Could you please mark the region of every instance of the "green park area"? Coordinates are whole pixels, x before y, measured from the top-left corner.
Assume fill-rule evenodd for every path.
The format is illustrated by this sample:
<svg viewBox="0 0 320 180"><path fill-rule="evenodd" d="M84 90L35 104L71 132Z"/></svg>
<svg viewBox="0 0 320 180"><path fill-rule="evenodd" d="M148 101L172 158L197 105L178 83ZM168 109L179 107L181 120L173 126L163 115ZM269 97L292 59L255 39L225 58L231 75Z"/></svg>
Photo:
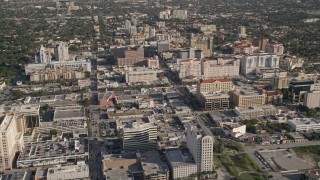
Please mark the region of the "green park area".
<svg viewBox="0 0 320 180"><path fill-rule="evenodd" d="M236 143L236 142L219 139L215 144L214 151L215 151L214 160L214 161L216 168L220 168L220 167L224 166L229 173L237 179L240 180L262 180L267 179L260 170L259 168L254 162L244 151L240 144Z"/></svg>

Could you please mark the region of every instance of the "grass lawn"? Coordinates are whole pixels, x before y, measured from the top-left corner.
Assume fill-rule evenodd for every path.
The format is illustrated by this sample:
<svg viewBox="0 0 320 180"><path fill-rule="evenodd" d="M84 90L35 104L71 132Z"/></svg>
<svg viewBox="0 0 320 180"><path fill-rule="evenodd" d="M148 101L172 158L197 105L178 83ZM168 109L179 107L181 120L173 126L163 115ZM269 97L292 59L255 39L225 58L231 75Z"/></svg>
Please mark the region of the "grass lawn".
<svg viewBox="0 0 320 180"><path fill-rule="evenodd" d="M240 180L249 180L262 179L260 180L266 179L261 173L259 168L249 156L245 153L244 153L242 148L238 143L229 141L219 140L215 149L220 153L215 155L213 160L216 166L220 167L223 165L231 175Z"/></svg>

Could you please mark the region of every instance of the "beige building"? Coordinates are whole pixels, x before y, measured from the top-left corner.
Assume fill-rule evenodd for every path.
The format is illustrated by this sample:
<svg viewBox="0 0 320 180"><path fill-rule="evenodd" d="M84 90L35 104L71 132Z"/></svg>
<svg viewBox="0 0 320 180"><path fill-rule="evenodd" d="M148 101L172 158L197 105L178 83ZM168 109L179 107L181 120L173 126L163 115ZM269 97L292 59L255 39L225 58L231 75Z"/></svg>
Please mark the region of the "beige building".
<svg viewBox="0 0 320 180"><path fill-rule="evenodd" d="M201 79L222 78L230 76L238 76L239 74L240 64L240 60L233 58L218 58L217 60L201 59L203 60L189 59L180 59L176 62L179 66L179 76L181 79L192 78Z"/></svg>
<svg viewBox="0 0 320 180"><path fill-rule="evenodd" d="M139 68L130 68L127 72L126 70L125 75L126 83L130 84L135 83L150 83L157 80L157 71L153 69L145 68L141 67Z"/></svg>
<svg viewBox="0 0 320 180"><path fill-rule="evenodd" d="M264 105L266 101L266 94L263 93L256 90L251 87L241 87L241 89L237 89L236 91L232 92L232 97L231 95L232 102L235 106L243 108L246 108L251 107Z"/></svg>
<svg viewBox="0 0 320 180"><path fill-rule="evenodd" d="M224 92L228 92L234 89L234 87L232 82L230 79L224 78L226 79L202 79L198 82L197 87L197 92L217 92L215 91Z"/></svg>
<svg viewBox="0 0 320 180"><path fill-rule="evenodd" d="M213 53L213 38L208 36L200 35L191 34L190 45L191 43L191 48L193 48L202 49L205 57L211 57Z"/></svg>
<svg viewBox="0 0 320 180"><path fill-rule="evenodd" d="M23 134L19 132L18 133L17 121L16 117L12 115L7 115L2 119L0 121L0 134L1 132L0 141L0 171L3 171L7 169L11 169L12 167L13 160L17 151L21 151L23 147Z"/></svg>
<svg viewBox="0 0 320 180"><path fill-rule="evenodd" d="M265 116L276 115L278 113L278 109L271 105L264 105L262 106L254 107L242 108L236 107L234 110L235 114L239 116L251 118L257 118L255 117Z"/></svg>
<svg viewBox="0 0 320 180"><path fill-rule="evenodd" d="M198 172L212 171L213 169L213 149L214 139L211 135L207 134L206 135L204 131L201 132L197 127L192 125L188 125L187 130L187 146L189 150L192 155L194 160L197 165L197 172L200 173Z"/></svg>
<svg viewBox="0 0 320 180"><path fill-rule="evenodd" d="M117 62L118 66L131 66L138 65L140 63L144 63L144 49L145 48L141 47L136 48L130 47L124 51L124 58L117 58Z"/></svg>
<svg viewBox="0 0 320 180"><path fill-rule="evenodd" d="M271 79L271 84L274 89L278 89L287 88L289 87L289 84L292 79L292 77L287 77L289 76L284 77L280 77L276 76Z"/></svg>
<svg viewBox="0 0 320 180"><path fill-rule="evenodd" d="M65 68L61 68L63 69L46 69L38 71L33 71L35 72L30 73L30 81L33 82L56 81L59 80L70 80L81 79L85 78L85 74L83 70L73 70Z"/></svg>
<svg viewBox="0 0 320 180"><path fill-rule="evenodd" d="M304 100L303 102L304 106L308 106L306 107L313 108L320 107L320 91L314 91L312 92L307 92L304 96Z"/></svg>
<svg viewBox="0 0 320 180"><path fill-rule="evenodd" d="M6 88L6 83L5 82L1 82L0 80L0 91L4 90L5 86Z"/></svg>
<svg viewBox="0 0 320 180"><path fill-rule="evenodd" d="M201 105L204 109L206 111L212 111L227 110L229 107L229 100L230 96L227 94L222 93L218 92L200 92L198 95L198 99Z"/></svg>
<svg viewBox="0 0 320 180"><path fill-rule="evenodd" d="M155 58L148 58L147 61L147 66L150 68L159 68L159 59Z"/></svg>
<svg viewBox="0 0 320 180"><path fill-rule="evenodd" d="M279 62L280 58L279 56L275 54L261 53L255 53L257 54L244 55L241 60L241 65L240 72L244 75L252 73L255 73L257 68L279 68Z"/></svg>

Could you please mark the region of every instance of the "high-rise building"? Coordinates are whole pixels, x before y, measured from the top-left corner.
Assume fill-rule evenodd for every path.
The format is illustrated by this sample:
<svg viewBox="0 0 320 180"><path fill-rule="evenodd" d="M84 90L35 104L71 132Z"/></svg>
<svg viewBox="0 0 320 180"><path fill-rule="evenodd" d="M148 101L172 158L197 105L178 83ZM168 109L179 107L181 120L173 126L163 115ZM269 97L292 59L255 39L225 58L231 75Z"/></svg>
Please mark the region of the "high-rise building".
<svg viewBox="0 0 320 180"><path fill-rule="evenodd" d="M266 53L270 53L278 55L283 55L284 53L284 48L282 43L276 42L269 42L266 44L265 51Z"/></svg>
<svg viewBox="0 0 320 180"><path fill-rule="evenodd" d="M187 146L194 159L196 164L197 164L197 172L212 171L213 169L213 148L214 140L212 136L204 133L204 131L201 132L198 128L192 125L188 125L187 130Z"/></svg>
<svg viewBox="0 0 320 180"><path fill-rule="evenodd" d="M42 45L41 45L39 53L38 61L39 60L38 62L43 64L47 64L50 63L52 58L50 50L45 47Z"/></svg>
<svg viewBox="0 0 320 180"><path fill-rule="evenodd" d="M246 27L244 26L238 26L237 30L238 34L238 37L241 38L246 38L247 34L246 33Z"/></svg>
<svg viewBox="0 0 320 180"><path fill-rule="evenodd" d="M253 43L254 46L258 46L260 50L261 51L265 51L266 46L269 40L269 39L261 37L257 38L254 38Z"/></svg>
<svg viewBox="0 0 320 180"><path fill-rule="evenodd" d="M172 13L172 18L177 19L182 19L183 20L188 18L187 11L188 10L173 10Z"/></svg>
<svg viewBox="0 0 320 180"><path fill-rule="evenodd" d="M291 100L293 102L303 102L305 94L314 89L312 89L314 84L315 84L313 80L301 80L293 79L289 84L288 95L289 93L289 100Z"/></svg>
<svg viewBox="0 0 320 180"><path fill-rule="evenodd" d="M202 49L205 57L211 57L213 52L213 38L208 36L200 35L191 34L190 44L192 48L201 49Z"/></svg>
<svg viewBox="0 0 320 180"><path fill-rule="evenodd" d="M128 49L125 49L124 52L124 56L121 56L124 58L117 58L118 67L119 66L131 66L136 65L145 61L144 56L144 48L142 47L128 47ZM116 53L115 56L117 56Z"/></svg>
<svg viewBox="0 0 320 180"><path fill-rule="evenodd" d="M11 169L12 168L13 160L15 156L16 152L21 150L23 146L23 134L19 132L18 133L18 128L17 121L16 117L12 115L6 115L5 117L1 117L0 120L0 149L0 171L3 171L7 169Z"/></svg>
<svg viewBox="0 0 320 180"><path fill-rule="evenodd" d="M68 61L69 59L68 44L67 42L59 42L55 47L54 49L55 57L57 61Z"/></svg>
<svg viewBox="0 0 320 180"><path fill-rule="evenodd" d="M126 30L130 30L131 26L131 21L130 20L126 20L124 24Z"/></svg>
<svg viewBox="0 0 320 180"><path fill-rule="evenodd" d="M149 30L149 38L154 38L156 35L156 31L154 27L150 27Z"/></svg>
<svg viewBox="0 0 320 180"><path fill-rule="evenodd" d="M274 68L279 68L279 65L280 57L275 54L259 53L255 53L257 54L244 55L241 60L240 72L244 75L250 74L251 73L255 73L257 68L263 68L267 67Z"/></svg>

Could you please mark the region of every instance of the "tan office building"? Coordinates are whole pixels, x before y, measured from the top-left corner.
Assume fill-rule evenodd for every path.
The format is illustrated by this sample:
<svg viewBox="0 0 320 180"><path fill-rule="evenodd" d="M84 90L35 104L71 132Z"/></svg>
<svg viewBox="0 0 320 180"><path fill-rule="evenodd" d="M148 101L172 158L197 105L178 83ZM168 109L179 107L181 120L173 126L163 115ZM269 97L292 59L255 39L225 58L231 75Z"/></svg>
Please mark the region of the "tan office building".
<svg viewBox="0 0 320 180"><path fill-rule="evenodd" d="M197 92L218 92L216 91L223 92L228 92L232 90L233 90L233 84L231 80L226 78L224 79L202 79L198 82L197 87Z"/></svg>
<svg viewBox="0 0 320 180"><path fill-rule="evenodd" d="M264 105L266 101L266 94L259 92L256 90L250 87L244 87L242 88L237 90L233 92L232 93L231 97L233 105L237 106L238 107L245 108L257 106Z"/></svg>
<svg viewBox="0 0 320 180"><path fill-rule="evenodd" d="M144 49L143 47L139 47L137 48L130 48L126 50L125 49L125 54L124 58L118 58L117 60L118 66L132 66L140 64L138 63L143 63L145 62L144 55Z"/></svg>

